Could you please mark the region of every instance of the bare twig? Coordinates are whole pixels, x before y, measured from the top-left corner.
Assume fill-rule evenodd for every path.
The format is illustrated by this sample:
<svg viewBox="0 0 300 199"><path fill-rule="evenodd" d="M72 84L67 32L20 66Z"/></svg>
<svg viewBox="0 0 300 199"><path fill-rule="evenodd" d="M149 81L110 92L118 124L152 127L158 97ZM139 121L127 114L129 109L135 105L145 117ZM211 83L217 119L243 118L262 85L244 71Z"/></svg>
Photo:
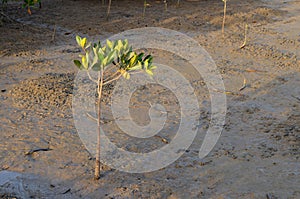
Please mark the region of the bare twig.
<svg viewBox="0 0 300 199"><path fill-rule="evenodd" d="M11 22L15 22L17 21L13 19L8 16L2 12L0 12L0 15L4 17L10 21Z"/></svg>
<svg viewBox="0 0 300 199"><path fill-rule="evenodd" d="M123 74L119 74L118 76L114 78L103 83L103 86L108 84L119 79L122 75Z"/></svg>
<svg viewBox="0 0 300 199"><path fill-rule="evenodd" d="M142 17L143 16L144 19L145 15L147 5L147 1L145 0L144 1L143 13Z"/></svg>
<svg viewBox="0 0 300 199"><path fill-rule="evenodd" d="M247 86L247 82L245 76L244 77L243 86L238 90L240 91L244 90Z"/></svg>
<svg viewBox="0 0 300 199"><path fill-rule="evenodd" d="M292 95L291 96L299 101L300 101L300 97L299 97Z"/></svg>
<svg viewBox="0 0 300 199"><path fill-rule="evenodd" d="M268 71L257 70L255 69L246 69L245 72L264 72L264 73Z"/></svg>
<svg viewBox="0 0 300 199"><path fill-rule="evenodd" d="M108 77L109 78L104 79L104 83L105 82L109 81L109 79L114 79L115 76L119 73L121 72L119 70L117 71L113 74Z"/></svg>
<svg viewBox="0 0 300 199"><path fill-rule="evenodd" d="M94 121L98 122L97 121L97 118L94 117L88 113L86 113L87 116Z"/></svg>
<svg viewBox="0 0 300 199"><path fill-rule="evenodd" d="M212 89L216 92L223 93L227 95L234 95L239 96L243 96L243 94L238 93L230 91L224 90Z"/></svg>
<svg viewBox="0 0 300 199"><path fill-rule="evenodd" d="M54 28L54 30L52 36L52 40L50 41L54 42L55 40L56 31L57 25L55 23Z"/></svg>
<svg viewBox="0 0 300 199"><path fill-rule="evenodd" d="M165 13L167 10L167 5L168 7L167 3L168 4L167 1L168 0L164 0L165 9Z"/></svg>
<svg viewBox="0 0 300 199"><path fill-rule="evenodd" d="M227 4L227 0L222 0L224 3L224 13L222 27L222 33L224 37L224 30L225 24L226 14Z"/></svg>
<svg viewBox="0 0 300 199"><path fill-rule="evenodd" d="M245 24L245 28L244 37L244 41L242 45L241 44L240 49L244 48L246 46L247 40L247 36L248 24Z"/></svg>
<svg viewBox="0 0 300 199"><path fill-rule="evenodd" d="M87 74L90 80L93 81L93 82L98 84L98 81L92 78L88 70L87 69Z"/></svg>
<svg viewBox="0 0 300 199"><path fill-rule="evenodd" d="M111 5L111 0L109 0L108 5L107 11L106 20L110 19L109 18L110 11Z"/></svg>
<svg viewBox="0 0 300 199"><path fill-rule="evenodd" d="M36 148L38 149L33 149L25 153L25 155L31 155L36 152L43 151L49 151L53 149L47 148Z"/></svg>

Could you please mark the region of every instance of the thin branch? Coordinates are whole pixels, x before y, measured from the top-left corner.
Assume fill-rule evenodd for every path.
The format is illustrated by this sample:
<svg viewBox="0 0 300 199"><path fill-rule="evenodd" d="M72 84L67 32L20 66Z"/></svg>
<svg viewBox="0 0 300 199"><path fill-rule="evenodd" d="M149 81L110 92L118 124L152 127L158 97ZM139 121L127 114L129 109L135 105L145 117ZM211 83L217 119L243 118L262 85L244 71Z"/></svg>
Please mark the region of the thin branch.
<svg viewBox="0 0 300 199"><path fill-rule="evenodd" d="M226 14L227 4L227 0L223 0L224 4L224 13L222 27L222 33L224 37L224 32L225 22Z"/></svg>
<svg viewBox="0 0 300 199"><path fill-rule="evenodd" d="M244 90L247 86L247 81L245 75L244 78L243 84L241 88L238 90L240 91Z"/></svg>
<svg viewBox="0 0 300 199"><path fill-rule="evenodd" d="M145 71L141 70L139 71L127 72L131 74L136 74L144 72Z"/></svg>
<svg viewBox="0 0 300 199"><path fill-rule="evenodd" d="M0 16L1 15L7 19L11 22L17 22L17 21L11 18L2 12L0 12Z"/></svg>
<svg viewBox="0 0 300 199"><path fill-rule="evenodd" d="M245 24L245 28L244 37L244 41L242 45L241 44L240 49L244 48L246 46L247 42L247 36L248 24Z"/></svg>
<svg viewBox="0 0 300 199"><path fill-rule="evenodd" d="M105 69L105 73L106 73L112 70L113 69L115 69L115 67L110 66L112 67L107 66L109 67L105 67L108 69ZM115 65L113 66L117 66L119 65Z"/></svg>
<svg viewBox="0 0 300 199"><path fill-rule="evenodd" d="M98 84L98 81L92 78L88 70L87 69L87 73L90 80Z"/></svg>
<svg viewBox="0 0 300 199"><path fill-rule="evenodd" d="M87 116L94 121L98 122L97 121L97 118L94 117L88 113L86 113Z"/></svg>
<svg viewBox="0 0 300 199"><path fill-rule="evenodd" d="M117 80L123 75L121 74L116 77L108 81L103 83L103 86Z"/></svg>
<svg viewBox="0 0 300 199"><path fill-rule="evenodd" d="M51 42L54 42L55 41L56 29L57 25L55 23L54 30L52 36Z"/></svg>
<svg viewBox="0 0 300 199"><path fill-rule="evenodd" d="M117 71L109 77L104 80L104 82L108 81L108 79L111 79L115 77L120 71L119 70Z"/></svg>
<svg viewBox="0 0 300 199"><path fill-rule="evenodd" d="M111 5L111 0L109 0L108 5L107 11L106 20L110 19L109 18L110 11Z"/></svg>

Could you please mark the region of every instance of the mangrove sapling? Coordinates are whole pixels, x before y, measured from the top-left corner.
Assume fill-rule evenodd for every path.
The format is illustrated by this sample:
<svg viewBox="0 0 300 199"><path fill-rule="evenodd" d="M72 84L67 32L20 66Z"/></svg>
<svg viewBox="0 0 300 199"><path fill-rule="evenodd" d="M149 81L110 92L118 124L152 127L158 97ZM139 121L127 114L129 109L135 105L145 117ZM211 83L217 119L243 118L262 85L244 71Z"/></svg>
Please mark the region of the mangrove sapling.
<svg viewBox="0 0 300 199"><path fill-rule="evenodd" d="M76 35L76 41L83 51L83 54L80 54L81 60L74 60L75 65L81 70L85 70L90 80L97 84L97 91L98 95L97 100L97 135L96 158L95 166L94 179L100 179L100 133L101 99L103 90L103 86L111 83L118 80L119 78L124 77L125 79L129 79L131 74L144 71L151 76L153 75L153 70L157 66L152 65L152 61L153 57L150 55L144 55L144 53L138 53L132 50L132 47L130 47L127 40L120 40L114 41L106 40L106 45L102 46L100 42L93 44L89 43L86 38L82 38ZM90 73L91 70L97 72L98 78L96 79L91 76ZM112 73L111 70L115 70Z"/></svg>
<svg viewBox="0 0 300 199"><path fill-rule="evenodd" d="M23 8L27 8L27 12L28 12L30 16L32 13L30 8L36 6L34 5L38 3L39 4L39 8L41 8L41 0L24 0L24 4L22 6Z"/></svg>

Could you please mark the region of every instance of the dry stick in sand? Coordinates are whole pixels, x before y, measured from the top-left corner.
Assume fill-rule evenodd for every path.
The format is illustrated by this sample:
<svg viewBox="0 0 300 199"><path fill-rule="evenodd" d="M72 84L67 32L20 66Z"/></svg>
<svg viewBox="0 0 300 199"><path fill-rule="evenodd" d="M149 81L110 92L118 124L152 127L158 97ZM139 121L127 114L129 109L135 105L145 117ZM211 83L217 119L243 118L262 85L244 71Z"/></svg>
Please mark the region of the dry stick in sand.
<svg viewBox="0 0 300 199"><path fill-rule="evenodd" d="M240 49L244 48L246 46L247 40L247 36L248 24L245 24L245 28L244 37L244 41L242 45L241 44Z"/></svg>
<svg viewBox="0 0 300 199"><path fill-rule="evenodd" d="M16 21L10 18L10 17L6 15L2 12L0 12L0 15L4 17L10 21L10 22L14 22Z"/></svg>
<svg viewBox="0 0 300 199"><path fill-rule="evenodd" d="M224 13L222 27L222 33L224 37L224 30L225 22L226 14L227 4L227 0L222 0L224 3Z"/></svg>
<svg viewBox="0 0 300 199"><path fill-rule="evenodd" d="M111 0L109 0L108 5L106 19L108 20L110 12L111 4Z"/></svg>
<svg viewBox="0 0 300 199"><path fill-rule="evenodd" d="M164 2L165 8L164 6L166 12L167 10L167 0L164 0Z"/></svg>
<svg viewBox="0 0 300 199"><path fill-rule="evenodd" d="M55 41L56 29L56 23L54 26L54 29L52 37L51 42L54 42Z"/></svg>
<svg viewBox="0 0 300 199"><path fill-rule="evenodd" d="M147 1L145 0L144 1L143 14L143 19L145 17L145 13L147 5Z"/></svg>
<svg viewBox="0 0 300 199"><path fill-rule="evenodd" d="M238 90L240 91L244 90L247 86L247 82L245 76L244 77L243 86Z"/></svg>

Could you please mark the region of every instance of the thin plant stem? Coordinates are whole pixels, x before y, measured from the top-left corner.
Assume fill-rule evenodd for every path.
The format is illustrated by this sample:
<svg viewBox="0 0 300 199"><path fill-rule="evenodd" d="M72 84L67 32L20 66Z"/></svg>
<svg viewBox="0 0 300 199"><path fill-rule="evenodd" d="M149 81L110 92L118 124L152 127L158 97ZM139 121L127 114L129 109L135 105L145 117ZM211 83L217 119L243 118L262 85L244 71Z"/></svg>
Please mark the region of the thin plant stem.
<svg viewBox="0 0 300 199"><path fill-rule="evenodd" d="M144 19L145 15L147 5L147 1L145 0L144 1L143 13L143 17Z"/></svg>
<svg viewBox="0 0 300 199"><path fill-rule="evenodd" d="M95 180L99 180L100 178L100 146L101 148L100 142L101 128L100 124L101 114L101 100L103 84L103 69L98 73L100 73L98 76L98 103L97 101L98 109L97 128L97 141L96 156L95 169L94 178Z"/></svg>
<svg viewBox="0 0 300 199"><path fill-rule="evenodd" d="M241 44L240 49L244 48L246 46L247 42L247 36L248 24L245 24L245 28L244 37L244 41L242 45Z"/></svg>
<svg viewBox="0 0 300 199"><path fill-rule="evenodd" d="M115 77L120 71L117 71L109 77L104 80L104 82L108 81L108 79L111 79Z"/></svg>
<svg viewBox="0 0 300 199"><path fill-rule="evenodd" d="M87 69L87 74L90 80L98 84L99 81L96 80L92 78L88 70Z"/></svg>
<svg viewBox="0 0 300 199"><path fill-rule="evenodd" d="M110 12L111 4L111 0L109 0L108 5L106 18L108 21Z"/></svg>
<svg viewBox="0 0 300 199"><path fill-rule="evenodd" d="M118 76L108 81L103 83L103 86L108 84L119 79L122 75L123 74L119 74Z"/></svg>
<svg viewBox="0 0 300 199"><path fill-rule="evenodd" d="M224 35L225 22L226 16L227 2L227 0L223 0L224 4L224 13L222 27L222 31L223 37Z"/></svg>

